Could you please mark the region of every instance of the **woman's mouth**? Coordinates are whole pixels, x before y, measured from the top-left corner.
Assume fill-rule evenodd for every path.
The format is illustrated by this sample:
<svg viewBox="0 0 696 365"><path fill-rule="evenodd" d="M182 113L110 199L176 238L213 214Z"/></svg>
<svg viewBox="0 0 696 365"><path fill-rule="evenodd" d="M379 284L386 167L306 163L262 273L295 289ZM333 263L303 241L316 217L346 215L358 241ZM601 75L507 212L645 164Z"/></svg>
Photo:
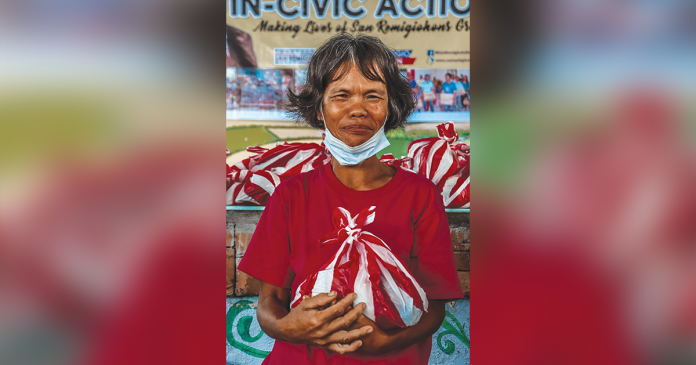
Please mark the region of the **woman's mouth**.
<svg viewBox="0 0 696 365"><path fill-rule="evenodd" d="M354 124L356 125L351 125L343 127L342 129L347 132L353 134L361 135L365 134L372 133L372 128L368 126L364 125Z"/></svg>

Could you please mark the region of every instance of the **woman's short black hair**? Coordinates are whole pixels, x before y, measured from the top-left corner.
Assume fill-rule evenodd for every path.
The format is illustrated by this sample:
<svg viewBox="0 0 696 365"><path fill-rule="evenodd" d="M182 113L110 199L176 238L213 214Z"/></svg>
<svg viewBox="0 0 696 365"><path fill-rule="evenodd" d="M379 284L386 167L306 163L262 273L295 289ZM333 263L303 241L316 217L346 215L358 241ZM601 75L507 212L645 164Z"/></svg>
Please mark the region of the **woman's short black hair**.
<svg viewBox="0 0 696 365"><path fill-rule="evenodd" d="M318 48L311 58L308 66L306 82L301 92L297 94L288 89L288 95L289 101L285 109L297 120L303 121L315 128L324 129L324 123L318 119L319 109L326 89L329 83L340 79L348 73L352 65L356 65L363 76L370 80L383 82L387 86L388 98L388 119L385 124L385 131L392 130L403 126L415 107L415 102L412 89L409 82L399 71L396 58L392 51L377 38L361 34L355 36L348 33L341 33L329 39Z"/></svg>

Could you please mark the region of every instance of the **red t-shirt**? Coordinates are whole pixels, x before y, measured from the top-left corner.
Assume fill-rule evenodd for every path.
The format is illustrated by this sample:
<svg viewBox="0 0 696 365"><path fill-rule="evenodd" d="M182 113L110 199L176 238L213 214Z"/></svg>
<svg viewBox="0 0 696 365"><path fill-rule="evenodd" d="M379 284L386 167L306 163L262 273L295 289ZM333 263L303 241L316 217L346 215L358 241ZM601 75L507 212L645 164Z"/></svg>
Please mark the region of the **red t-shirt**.
<svg viewBox="0 0 696 365"><path fill-rule="evenodd" d="M379 188L367 191L357 191L344 186L334 175L329 163L322 167L293 177L279 185L268 202L238 269L262 281L292 290L291 297L304 279L322 267L338 251L339 245L319 246L319 238L333 231L332 214L337 207L344 207L354 216L367 207L376 206L374 222L364 228L384 241L396 256L404 262L430 299L457 299L463 297L457 276L449 228L441 196L435 185L425 177L400 168L390 182ZM353 354L339 355L314 346L292 344L277 340L272 351L266 358L263 364L287 364L290 358L293 364L427 364L433 340L429 337L403 350L390 352L382 357L369 357Z"/></svg>

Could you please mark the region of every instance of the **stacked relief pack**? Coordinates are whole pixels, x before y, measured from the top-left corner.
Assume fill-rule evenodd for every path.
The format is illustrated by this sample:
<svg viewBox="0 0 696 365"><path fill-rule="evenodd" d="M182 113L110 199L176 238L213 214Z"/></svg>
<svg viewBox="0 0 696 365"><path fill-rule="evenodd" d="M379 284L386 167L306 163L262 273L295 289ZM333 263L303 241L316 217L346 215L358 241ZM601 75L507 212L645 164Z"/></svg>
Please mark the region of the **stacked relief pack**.
<svg viewBox="0 0 696 365"><path fill-rule="evenodd" d="M330 157L326 152L324 146L314 143L289 143L285 142L269 150L261 147L247 147L248 152L258 153L227 168L227 176L231 181L228 183L226 205L264 205L281 181L297 174L311 170L326 163Z"/></svg>
<svg viewBox="0 0 696 365"><path fill-rule="evenodd" d="M468 208L470 204L470 147L464 143L456 143L459 137L452 122L437 125L438 137L425 138L414 141L408 146L408 157L411 158L410 164L413 171L428 178L440 189L445 207L450 208Z"/></svg>
<svg viewBox="0 0 696 365"><path fill-rule="evenodd" d="M248 147L247 151L257 154L227 167L227 205L264 205L278 184L289 177L312 170L331 161L331 156L323 144L309 143L289 143L285 142L269 150L261 147ZM431 180L441 192L445 208L470 208L470 146L464 143L457 143L459 137L452 122L437 125L438 137L425 138L412 141L408 148L408 156L398 159L390 153L381 156L380 161L389 166L399 167L424 176Z"/></svg>

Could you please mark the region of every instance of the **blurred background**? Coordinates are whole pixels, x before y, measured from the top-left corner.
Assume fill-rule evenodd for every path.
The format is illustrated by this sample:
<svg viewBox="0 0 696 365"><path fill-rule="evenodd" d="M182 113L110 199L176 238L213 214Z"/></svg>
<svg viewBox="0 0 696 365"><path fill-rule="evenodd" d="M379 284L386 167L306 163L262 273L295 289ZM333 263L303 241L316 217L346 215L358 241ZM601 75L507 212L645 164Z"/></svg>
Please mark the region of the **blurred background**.
<svg viewBox="0 0 696 365"><path fill-rule="evenodd" d="M220 104L222 85L219 67L223 60L219 45L224 39L210 20L221 18L223 4L198 1L74 1L0 1L0 261L0 364L73 364L210 363L222 358L221 340L209 340L204 333L224 333L221 305L218 318L196 315L210 312L223 295L224 258L220 248L224 239L223 192L219 176L224 137Z"/></svg>
<svg viewBox="0 0 696 365"><path fill-rule="evenodd" d="M481 156L472 166L476 212L472 216L472 291L477 297L471 311L475 340L471 363L509 364L696 364L696 192L696 130L694 105L696 66L696 4L692 1L598 1L550 0L529 2L495 1L473 5L481 26L472 32L472 73L476 78L477 107L472 114ZM509 347L503 352L495 350L503 344Z"/></svg>
<svg viewBox="0 0 696 365"><path fill-rule="evenodd" d="M473 4L478 26L472 33L471 75L476 81L475 132L480 155L473 165L476 208L472 221L472 287L477 299L470 308L475 340L472 362L484 364L693 364L696 360L696 227L694 94L696 3L688 0L556 0L521 2L492 0ZM212 247L223 240L221 151L226 139L222 131L221 24L222 3L194 1L7 1L0 3L0 293L0 364L221 363L223 257Z"/></svg>

